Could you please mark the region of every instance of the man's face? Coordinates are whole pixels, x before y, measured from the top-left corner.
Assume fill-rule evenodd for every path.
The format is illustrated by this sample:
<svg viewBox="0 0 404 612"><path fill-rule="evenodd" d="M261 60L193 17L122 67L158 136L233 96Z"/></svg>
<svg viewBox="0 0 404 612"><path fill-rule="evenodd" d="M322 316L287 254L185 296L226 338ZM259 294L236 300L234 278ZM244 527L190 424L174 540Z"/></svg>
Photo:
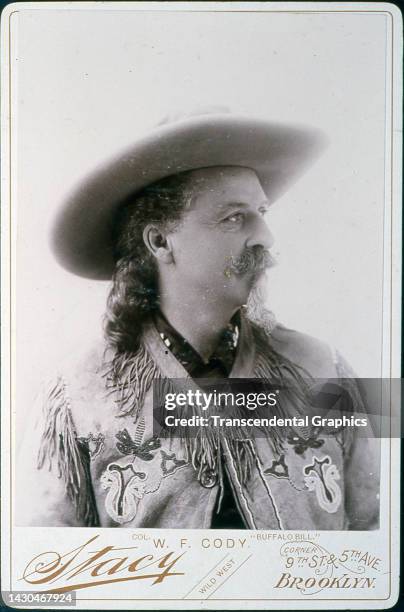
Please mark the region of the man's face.
<svg viewBox="0 0 404 612"><path fill-rule="evenodd" d="M246 303L249 293L259 273L242 265L237 268L237 264L246 252L259 252L272 246L273 238L263 217L268 209L266 196L255 172L249 168L231 167L215 167L191 171L190 176L190 190L193 195L189 210L186 211L179 227L168 236L171 242L174 262L170 272L178 274L184 285L184 291L197 291L203 300L213 301L236 308Z"/></svg>

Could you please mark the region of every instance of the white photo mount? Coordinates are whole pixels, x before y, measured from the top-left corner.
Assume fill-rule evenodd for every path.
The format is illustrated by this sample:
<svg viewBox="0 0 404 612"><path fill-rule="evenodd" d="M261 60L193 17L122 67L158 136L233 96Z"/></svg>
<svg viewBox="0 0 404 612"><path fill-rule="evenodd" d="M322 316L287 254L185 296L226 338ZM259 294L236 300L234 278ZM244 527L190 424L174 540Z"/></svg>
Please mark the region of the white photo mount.
<svg viewBox="0 0 404 612"><path fill-rule="evenodd" d="M7 5L2 14L2 463L1 552L2 590L6 592L56 593L53 602L32 598L37 608L61 604L73 584L78 609L385 609L397 602L399 573L399 475L400 439L396 431L381 440L380 527L375 531L162 529L149 527L19 526L15 516L19 506L33 502L22 486L25 465L18 461L19 448L30 435L26 425L35 410L39 384L61 361L73 361L78 352L100 335L108 284L72 276L57 264L49 247L49 228L58 205L84 175L158 124L167 115L215 107L279 122L310 125L326 133L330 144L323 156L271 209L269 222L276 239L274 252L279 264L272 270L269 304L281 322L338 348L361 379L399 379L401 374L401 295L402 17L396 6L388 3L344 3L150 2L24 2ZM15 607L30 602L22 597L6 602ZM390 400L390 415L396 416L398 398Z"/></svg>

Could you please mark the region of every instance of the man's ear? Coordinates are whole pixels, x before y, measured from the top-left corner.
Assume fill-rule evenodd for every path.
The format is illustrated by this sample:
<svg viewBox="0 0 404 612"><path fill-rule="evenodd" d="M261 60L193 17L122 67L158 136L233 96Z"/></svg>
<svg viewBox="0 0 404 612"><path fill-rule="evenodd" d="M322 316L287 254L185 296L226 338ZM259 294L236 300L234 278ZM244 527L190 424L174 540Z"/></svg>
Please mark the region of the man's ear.
<svg viewBox="0 0 404 612"><path fill-rule="evenodd" d="M165 232L156 226L149 223L143 230L143 239L146 246L155 258L162 263L169 264L173 262L173 256L170 242L167 238Z"/></svg>

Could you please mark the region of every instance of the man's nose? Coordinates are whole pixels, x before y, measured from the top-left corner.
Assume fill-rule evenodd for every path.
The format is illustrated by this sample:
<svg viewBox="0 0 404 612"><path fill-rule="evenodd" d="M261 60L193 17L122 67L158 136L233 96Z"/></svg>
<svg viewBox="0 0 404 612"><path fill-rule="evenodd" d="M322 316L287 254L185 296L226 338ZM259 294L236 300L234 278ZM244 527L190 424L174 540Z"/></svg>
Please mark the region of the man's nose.
<svg viewBox="0 0 404 612"><path fill-rule="evenodd" d="M263 218L261 216L255 220L250 236L246 242L246 247L253 247L259 245L266 249L270 249L274 243L274 238L267 224Z"/></svg>

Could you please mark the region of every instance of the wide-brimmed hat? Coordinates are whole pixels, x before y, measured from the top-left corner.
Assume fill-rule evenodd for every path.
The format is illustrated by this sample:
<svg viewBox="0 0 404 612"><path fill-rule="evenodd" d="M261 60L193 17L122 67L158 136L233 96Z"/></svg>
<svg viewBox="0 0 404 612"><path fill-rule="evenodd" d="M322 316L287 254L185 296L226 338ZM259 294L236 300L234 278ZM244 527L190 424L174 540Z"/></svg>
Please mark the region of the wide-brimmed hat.
<svg viewBox="0 0 404 612"><path fill-rule="evenodd" d="M325 135L317 129L283 124L231 114L220 113L196 116L160 126L125 150L120 152L86 176L66 200L57 214L51 236L52 248L60 264L69 271L86 278L106 280L111 278L115 265L114 257L113 230L117 210L130 196L134 196L147 186L171 175L200 168L219 166L236 166L250 168L256 172L270 204L289 188L298 177L319 154L326 144Z"/></svg>

